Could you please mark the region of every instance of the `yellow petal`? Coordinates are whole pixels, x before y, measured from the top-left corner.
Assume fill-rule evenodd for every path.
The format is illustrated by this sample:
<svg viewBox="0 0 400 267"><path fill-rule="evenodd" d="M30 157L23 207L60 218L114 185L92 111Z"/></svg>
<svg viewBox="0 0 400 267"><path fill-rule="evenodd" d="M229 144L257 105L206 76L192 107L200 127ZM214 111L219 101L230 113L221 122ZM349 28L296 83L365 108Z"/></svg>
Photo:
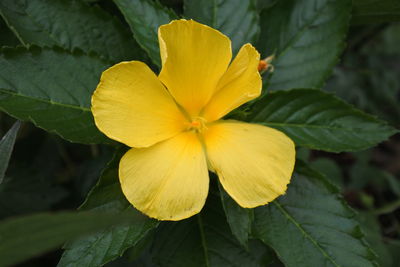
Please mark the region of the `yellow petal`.
<svg viewBox="0 0 400 267"><path fill-rule="evenodd" d="M131 149L124 155L120 162L119 175L123 193L131 204L137 209L151 217L161 220L180 220L191 216L199 212L204 205L208 191L209 181L206 158L201 144L195 133L191 132L184 132L170 139L157 144L149 148Z"/></svg>
<svg viewBox="0 0 400 267"><path fill-rule="evenodd" d="M176 134L184 129L184 116L177 106L173 99L154 73L142 62L134 61L117 64L103 72L100 82L92 97L92 110L97 127L110 138L126 144L131 147L146 147L176 135Z"/></svg>
<svg viewBox="0 0 400 267"><path fill-rule="evenodd" d="M245 44L240 50L238 54L228 69L219 82L217 88L217 93L212 98L205 108L202 116L206 118L209 121L213 121L218 119L229 113L230 111L251 100L259 96L261 92L262 84L260 75L258 71L258 67L260 56L259 54L253 46L249 44Z"/></svg>
<svg viewBox="0 0 400 267"><path fill-rule="evenodd" d="M222 185L229 195L241 206L247 208L251 208L266 204L285 192L293 171L295 160L295 147L292 141L286 135L281 132L271 128L259 125L232 121L222 121L210 125L204 136L206 145L207 153L211 166L218 175Z"/></svg>
<svg viewBox="0 0 400 267"><path fill-rule="evenodd" d="M218 81L225 72L231 59L231 43L228 37L216 30L204 25L191 20L177 20L165 25L161 26L158 33L160 45L160 50L162 61L162 68L159 78L163 82L179 104L183 106L190 115L196 116L212 96L216 88Z"/></svg>

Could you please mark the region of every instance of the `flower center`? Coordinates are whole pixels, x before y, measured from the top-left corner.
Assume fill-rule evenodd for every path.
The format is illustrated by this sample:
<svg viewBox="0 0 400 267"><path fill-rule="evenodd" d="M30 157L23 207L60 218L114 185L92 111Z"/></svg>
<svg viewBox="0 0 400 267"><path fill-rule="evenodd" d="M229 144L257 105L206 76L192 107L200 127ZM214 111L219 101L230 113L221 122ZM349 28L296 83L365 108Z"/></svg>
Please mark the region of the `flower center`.
<svg viewBox="0 0 400 267"><path fill-rule="evenodd" d="M188 122L187 130L192 131L198 132L199 133L206 129L207 129L206 122L207 124L207 120L205 118L201 117L193 117L190 122Z"/></svg>

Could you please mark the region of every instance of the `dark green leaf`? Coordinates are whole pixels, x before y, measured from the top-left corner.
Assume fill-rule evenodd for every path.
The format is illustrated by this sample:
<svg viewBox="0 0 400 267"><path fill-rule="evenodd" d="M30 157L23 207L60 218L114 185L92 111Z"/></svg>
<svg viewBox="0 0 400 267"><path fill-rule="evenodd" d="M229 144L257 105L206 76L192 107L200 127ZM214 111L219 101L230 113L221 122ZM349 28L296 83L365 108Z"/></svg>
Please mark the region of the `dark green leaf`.
<svg viewBox="0 0 400 267"><path fill-rule="evenodd" d="M232 41L232 45L233 53L236 54L242 45L249 42L254 43L259 33L259 17L255 0L218 0L214 1L206 0L185 0L184 3L185 16L187 17L208 25L220 31L229 36Z"/></svg>
<svg viewBox="0 0 400 267"><path fill-rule="evenodd" d="M54 179L54 175L45 179L39 174L37 172L38 167L36 165L36 169L29 168L28 170L22 170L16 174L12 173L0 186L0 218L4 218L17 215L30 214L34 212L42 212L50 210L55 205L68 196L68 191L60 185L56 185L52 179Z"/></svg>
<svg viewBox="0 0 400 267"><path fill-rule="evenodd" d="M396 0L353 0L353 9L352 24L362 24L379 23L396 21L400 21L400 1Z"/></svg>
<svg viewBox="0 0 400 267"><path fill-rule="evenodd" d="M344 42L349 22L351 11L351 0L309 0L305 1L291 0L280 0L271 8L267 9L261 13L261 31L258 48L264 58L274 53L276 58L273 62L275 70L271 78L263 80L270 90L285 90L295 88L320 88L330 74L339 57L344 47Z"/></svg>
<svg viewBox="0 0 400 267"><path fill-rule="evenodd" d="M382 170L382 175L386 180L388 183L389 187L394 194L398 197L400 198L400 181L397 177L390 173Z"/></svg>
<svg viewBox="0 0 400 267"><path fill-rule="evenodd" d="M219 190L221 198L223 208L230 228L234 236L236 237L240 244L246 248L248 247L248 242L251 231L251 227L253 220L253 209L246 209L241 207L226 193L221 184L219 184Z"/></svg>
<svg viewBox="0 0 400 267"><path fill-rule="evenodd" d="M71 51L76 48L79 48L86 52L92 51L97 53L112 62L117 62L137 58L142 58L140 49L131 36L128 30L116 19L100 9L94 6L90 6L82 1L58 0L47 1L45 0L37 0L33 1L27 0L2 0L0 4L0 13L14 31L23 44L36 44L40 46L51 46L56 45Z"/></svg>
<svg viewBox="0 0 400 267"><path fill-rule="evenodd" d="M25 124L23 133L18 141L20 149L15 152L14 160L7 170L7 174L3 182L0 186L0 219L16 216L48 211L52 209L69 195L68 191L59 183L66 178L66 172L63 166L63 159L60 153L61 144L62 140L52 135L45 135L44 140L32 139L32 130L35 130L32 125Z"/></svg>
<svg viewBox="0 0 400 267"><path fill-rule="evenodd" d="M142 220L142 218L131 213L121 214L113 214L93 212L62 212L54 214L44 213L10 219L0 222L0 266L9 266L23 261L60 246L65 242L93 232L101 230L112 225L124 224L133 221Z"/></svg>
<svg viewBox="0 0 400 267"><path fill-rule="evenodd" d="M0 46L16 46L21 44L20 42L15 35L8 27L0 15Z"/></svg>
<svg viewBox="0 0 400 267"><path fill-rule="evenodd" d="M18 120L12 127L3 137L0 141L0 184L2 183L5 175L14 146L17 134L20 127L20 123Z"/></svg>
<svg viewBox="0 0 400 267"><path fill-rule="evenodd" d="M255 228L254 235L273 248L286 266L291 267L328 266L359 267L376 266L374 261L375 255L363 240L361 232L357 223L354 219L355 213L339 198L337 189L325 181L323 177L313 172L308 171L302 175L294 176L286 194L270 204L255 209Z"/></svg>
<svg viewBox="0 0 400 267"><path fill-rule="evenodd" d="M29 120L39 127L58 134L69 141L83 143L91 143L110 142L95 126L90 108L90 102L91 96L99 81L101 72L107 68L109 64L93 56L89 56L77 51L73 52L65 51L59 48L44 48L32 47L27 49L21 47L14 49L3 49L0 54L0 109L21 120Z"/></svg>
<svg viewBox="0 0 400 267"><path fill-rule="evenodd" d="M342 171L339 166L333 159L320 157L322 158L317 158L317 159L310 162L310 166L317 171L318 171L326 176L328 180L329 180L334 184L340 188L343 188L344 184L344 179L342 173Z"/></svg>
<svg viewBox="0 0 400 267"><path fill-rule="evenodd" d="M167 9L156 1L150 0L113 0L123 14L131 29L134 35L136 40L139 44L147 53L153 62L158 66L160 66L160 58L158 38L158 30L159 26L166 24L177 17L172 11Z"/></svg>
<svg viewBox="0 0 400 267"><path fill-rule="evenodd" d="M87 197L92 188L96 185L103 171L113 157L115 148L111 146L99 146L93 147L92 145L92 149L94 149L93 158L86 158L80 161L79 165L77 172L73 177L73 181L75 189L75 192L79 194L80 203L82 203Z"/></svg>
<svg viewBox="0 0 400 267"><path fill-rule="evenodd" d="M393 125L400 126L400 107L399 103L400 87L400 68L395 67L400 60L400 51L399 47L400 39L400 23L394 23L390 25L372 25L355 28L349 44L349 53L346 53L339 66L335 68L333 76L329 81L324 89L334 93L339 97L353 104L360 109L378 116L392 123Z"/></svg>
<svg viewBox="0 0 400 267"><path fill-rule="evenodd" d="M372 158L372 150L368 150L366 151L361 151L357 153L353 153L352 155L355 160L351 167L347 173L349 178L346 185L347 190L361 191L370 184L373 185L374 191L377 192L385 190L385 192L387 187L386 180L386 171L375 166L371 164ZM371 197L371 201L373 202L373 197ZM364 196L368 198L368 194ZM371 202L371 209L373 205Z"/></svg>
<svg viewBox="0 0 400 267"><path fill-rule="evenodd" d="M161 224L158 231L155 236L155 240L153 244L153 256L160 266L183 267L189 266L193 267L200 266L214 266L218 267L223 266L266 266L266 264L261 262L268 259L263 258L267 250L262 246L256 242L249 242L249 251L244 250L233 235L230 232L218 196L210 195L208 198L207 203L201 214L186 220L178 222L170 222Z"/></svg>
<svg viewBox="0 0 400 267"><path fill-rule="evenodd" d="M362 230L365 234L365 238L377 254L377 261L379 264L379 266L386 267L392 267L397 266L393 262L393 258L389 251L389 250L384 241L382 236L381 231L378 220L373 214L364 212L360 212L357 217L360 224Z"/></svg>
<svg viewBox="0 0 400 267"><path fill-rule="evenodd" d="M387 248L388 248L391 255L394 263L396 264L396 263L400 262L400 252L399 254L400 248L400 240L396 239L387 239L385 243L386 243ZM395 267L398 265L393 265L395 266L389 266L391 267Z"/></svg>
<svg viewBox="0 0 400 267"><path fill-rule="evenodd" d="M267 8L270 8L278 2L280 0L258 0L257 2L257 6L258 10L262 11L263 10Z"/></svg>
<svg viewBox="0 0 400 267"><path fill-rule="evenodd" d="M91 191L81 209L86 210L111 212L117 214L121 213L128 209L130 213L133 213L138 219L126 225L113 227L105 229L103 231L87 237L77 240L66 245L66 250L57 266L71 266L71 265L83 267L96 266L101 266L123 254L126 249L138 245L141 240L154 228L159 224L156 221L142 215L137 211L132 208L122 193L118 177L118 164L122 153L117 153L113 160L110 162L104 171L98 183Z"/></svg>
<svg viewBox="0 0 400 267"><path fill-rule="evenodd" d="M296 90L276 92L265 95L254 104L249 119L253 122L258 122L285 132L289 137L293 139L298 146L304 146L309 148L334 152L362 150L375 145L398 131L383 122L356 109L332 95L321 91L310 89L296 89Z"/></svg>

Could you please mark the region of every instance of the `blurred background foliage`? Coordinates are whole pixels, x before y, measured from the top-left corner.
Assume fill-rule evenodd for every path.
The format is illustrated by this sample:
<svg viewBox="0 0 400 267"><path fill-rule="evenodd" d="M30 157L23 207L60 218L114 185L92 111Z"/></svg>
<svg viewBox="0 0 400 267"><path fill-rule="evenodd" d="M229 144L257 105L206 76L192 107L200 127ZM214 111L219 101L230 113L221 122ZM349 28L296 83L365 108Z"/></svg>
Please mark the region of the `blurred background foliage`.
<svg viewBox="0 0 400 267"><path fill-rule="evenodd" d="M393 136L387 141L374 148L362 152L333 154L309 151L302 152L305 158L311 161L312 166L324 173L329 177L334 178L333 182L340 186L345 197L349 204L359 211L360 218L368 241L378 255L379 263L383 266L396 266L400 261L400 157L400 134ZM351 27L348 37L347 46L340 63L334 70L333 74L324 89L337 95L350 103L363 110L387 121L399 129L400 122L400 23L379 23L368 25L359 25Z"/></svg>
<svg viewBox="0 0 400 267"><path fill-rule="evenodd" d="M109 147L101 145L88 146L70 143L53 134L48 133L28 123L22 123L6 176L0 187L0 218L43 211L54 211L68 209L76 209L84 200L89 191L96 182L101 171L112 156L112 151ZM341 153L337 154L310 150L302 148L298 152L299 157L305 161L310 162L312 167L327 175L333 183L339 186L347 202L356 209L367 240L378 255L378 262L383 266L397 266L400 261L400 136L398 133L389 140L370 150L354 153ZM347 45L340 62L335 68L331 77L325 85L324 90L335 94L359 108L389 122L396 127L400 128L400 27L398 13L391 9L394 14L389 21L377 17L372 23L364 23L362 15L355 16L347 40ZM138 258L135 250L128 250L122 258L108 264L106 266L132 266L131 259L136 259L135 266L156 266L145 253ZM63 251L58 250L21 264L18 266L56 266ZM0 18L0 46L16 46L20 42L6 26L4 21ZM119 17L125 23L118 9L110 0L86 0L92 4L97 4L109 12ZM0 136L4 135L11 127L16 120L0 112ZM182 0L164 0L160 2L174 10L178 14L182 13L183 5ZM272 253L264 255L266 265L281 266L279 260ZM258 8L263 8L273 5L277 0L258 1ZM167 229L161 229L161 239ZM255 240L252 246L256 247L260 245ZM148 237L142 246L147 247Z"/></svg>

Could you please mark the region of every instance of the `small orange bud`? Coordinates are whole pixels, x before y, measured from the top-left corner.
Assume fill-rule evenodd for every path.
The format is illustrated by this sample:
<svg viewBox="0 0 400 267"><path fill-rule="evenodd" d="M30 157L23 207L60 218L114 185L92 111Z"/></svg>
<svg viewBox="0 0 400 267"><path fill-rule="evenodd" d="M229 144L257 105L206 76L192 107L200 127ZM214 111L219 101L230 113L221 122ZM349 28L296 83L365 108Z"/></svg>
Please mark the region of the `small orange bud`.
<svg viewBox="0 0 400 267"><path fill-rule="evenodd" d="M268 70L270 70L270 72L273 72L274 70L274 68L272 64L270 63L273 61L274 57L274 55L272 55L268 57L259 61L258 68L258 70L261 74Z"/></svg>
<svg viewBox="0 0 400 267"><path fill-rule="evenodd" d="M258 71L260 72L265 71L268 67L269 64L264 60L260 60L258 66Z"/></svg>

